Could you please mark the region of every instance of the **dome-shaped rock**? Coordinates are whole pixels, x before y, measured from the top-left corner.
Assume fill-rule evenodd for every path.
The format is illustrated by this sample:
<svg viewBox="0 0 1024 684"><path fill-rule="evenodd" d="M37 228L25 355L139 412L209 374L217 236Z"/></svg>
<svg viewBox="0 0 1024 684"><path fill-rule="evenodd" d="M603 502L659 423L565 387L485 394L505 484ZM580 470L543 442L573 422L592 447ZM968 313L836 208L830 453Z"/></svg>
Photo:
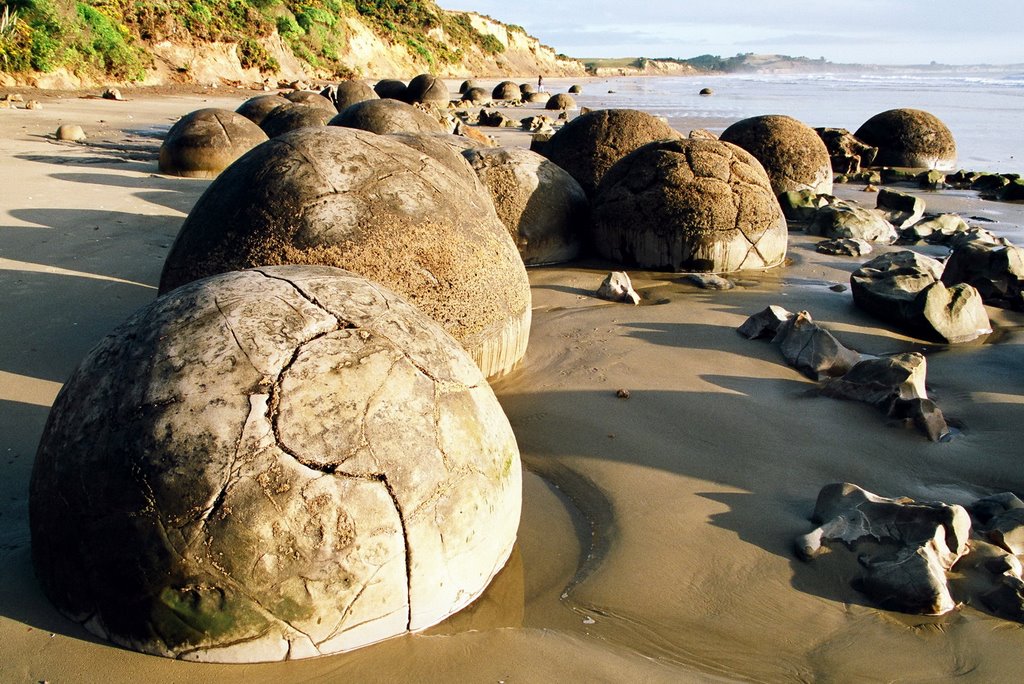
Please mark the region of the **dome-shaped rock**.
<svg viewBox="0 0 1024 684"><path fill-rule="evenodd" d="M574 94L582 94L582 87L577 84L573 84L568 90L569 93Z"/></svg>
<svg viewBox="0 0 1024 684"><path fill-rule="evenodd" d="M285 105L290 104L290 101L278 95L261 95L245 101L236 109L236 113L243 115L257 125L261 124L263 120L270 112L279 107Z"/></svg>
<svg viewBox="0 0 1024 684"><path fill-rule="evenodd" d="M338 113L332 101L317 92L302 90L294 90L281 93L283 97L296 104L303 104L312 107L321 109L326 112L333 114Z"/></svg>
<svg viewBox="0 0 1024 684"><path fill-rule="evenodd" d="M407 87L404 99L408 103L440 102L446 103L451 99L448 87L441 78L428 74L420 74L411 80Z"/></svg>
<svg viewBox="0 0 1024 684"><path fill-rule="evenodd" d="M361 80L352 79L340 82L336 85L331 85L324 88L320 94L332 102L337 112L341 112L349 106L356 103L368 100L378 99L378 95L368 84Z"/></svg>
<svg viewBox="0 0 1024 684"><path fill-rule="evenodd" d="M400 100L404 101L407 87L405 83L399 80L393 79L382 79L375 84L374 89L375 93L381 98L386 98Z"/></svg>
<svg viewBox="0 0 1024 684"><path fill-rule="evenodd" d="M878 166L925 168L943 170L953 170L956 165L957 152L954 137L945 124L932 114L918 109L903 108L890 110L877 114L866 121L853 135L868 145L879 148L873 163Z"/></svg>
<svg viewBox="0 0 1024 684"><path fill-rule="evenodd" d="M544 146L544 154L576 179L590 198L605 172L618 160L643 145L661 139L680 138L680 134L663 121L648 113L627 109L595 110L578 117L561 128Z"/></svg>
<svg viewBox="0 0 1024 684"><path fill-rule="evenodd" d="M517 84L511 81L502 81L495 86L492 92L492 98L495 100L507 101L514 100L521 100L522 92Z"/></svg>
<svg viewBox="0 0 1024 684"><path fill-rule="evenodd" d="M818 194L832 194L833 180L829 153L824 143L815 131L798 120L782 115L765 115L744 119L729 126L720 136L720 140L732 143L748 151L761 163L771 180L772 188L776 195L789 191L810 190Z"/></svg>
<svg viewBox="0 0 1024 684"><path fill-rule="evenodd" d="M484 88L475 87L467 90L461 95L461 99L471 103L478 104L490 102L492 99Z"/></svg>
<svg viewBox="0 0 1024 684"><path fill-rule="evenodd" d="M522 95L523 102L530 103L546 103L549 99L550 96L546 93L542 92L536 92L532 93L526 93Z"/></svg>
<svg viewBox="0 0 1024 684"><path fill-rule="evenodd" d="M273 110L266 115L261 123L260 127L268 137L273 138L283 134L300 128L325 126L332 117L332 113L321 108L298 103L289 103Z"/></svg>
<svg viewBox="0 0 1024 684"><path fill-rule="evenodd" d="M436 623L477 598L508 557L514 542L521 503L521 469L513 432L493 394L473 362L452 338L413 306L378 285L336 268L292 266L229 273L198 281L154 300L98 344L81 364L55 401L35 460L29 498L33 562L44 592L64 613L98 635L142 652L197 661L251 662L302 658L348 650Z"/></svg>
<svg viewBox="0 0 1024 684"><path fill-rule="evenodd" d="M519 85L520 93L523 96L532 94L537 92L535 87L530 83L523 83Z"/></svg>
<svg viewBox="0 0 1024 684"><path fill-rule="evenodd" d="M564 93L559 93L550 97L546 103L545 109L550 110L560 110L575 109L577 106L575 101L572 96Z"/></svg>
<svg viewBox="0 0 1024 684"><path fill-rule="evenodd" d="M266 134L254 123L242 115L226 110L209 108L195 111L183 117L172 126L160 147L158 168L161 173L194 178L213 178L239 157L257 145L267 140Z"/></svg>
<svg viewBox="0 0 1024 684"><path fill-rule="evenodd" d="M329 121L329 125L365 130L382 135L401 132L428 133L448 133L438 120L412 105L391 98L382 98L377 100L369 100L352 105Z"/></svg>
<svg viewBox="0 0 1024 684"><path fill-rule="evenodd" d="M593 200L596 251L607 258L648 268L680 271L727 272L745 269L762 269L782 264L787 249L787 226L767 176L755 158L741 148L717 141L683 139L659 141L643 146L616 163L604 177Z"/></svg>
<svg viewBox="0 0 1024 684"><path fill-rule="evenodd" d="M462 152L491 194L499 217L507 227L526 265L552 264L571 260L579 254L582 234L589 213L587 198L581 187L568 173L537 153L521 148L478 148Z"/></svg>
<svg viewBox="0 0 1024 684"><path fill-rule="evenodd" d="M165 262L161 280L161 293L207 275L255 266L288 263L309 263L342 267L380 282L419 306L465 346L488 377L508 371L525 351L530 325L530 289L523 264L487 193L475 190L435 160L402 143L364 131L330 126L300 130L271 140L238 161L205 191L184 223Z"/></svg>

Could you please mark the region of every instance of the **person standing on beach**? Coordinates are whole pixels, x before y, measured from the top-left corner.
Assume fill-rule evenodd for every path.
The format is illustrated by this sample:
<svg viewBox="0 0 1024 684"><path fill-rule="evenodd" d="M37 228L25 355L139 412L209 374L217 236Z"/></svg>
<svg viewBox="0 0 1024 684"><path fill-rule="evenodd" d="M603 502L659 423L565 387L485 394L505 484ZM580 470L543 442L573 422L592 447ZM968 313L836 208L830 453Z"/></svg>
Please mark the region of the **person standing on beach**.
<svg viewBox="0 0 1024 684"><path fill-rule="evenodd" d="M538 91L543 93L545 90L543 83L543 76L539 74L538 79Z"/></svg>

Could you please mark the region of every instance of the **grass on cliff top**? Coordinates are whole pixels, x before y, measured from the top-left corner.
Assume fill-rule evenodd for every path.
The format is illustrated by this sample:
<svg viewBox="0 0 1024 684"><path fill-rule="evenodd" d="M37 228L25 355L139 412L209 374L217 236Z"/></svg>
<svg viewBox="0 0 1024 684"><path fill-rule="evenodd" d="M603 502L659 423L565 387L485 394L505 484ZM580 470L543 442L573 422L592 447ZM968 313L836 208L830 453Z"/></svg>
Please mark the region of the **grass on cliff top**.
<svg viewBox="0 0 1024 684"><path fill-rule="evenodd" d="M358 17L383 39L404 46L428 68L461 61L468 46L475 46L489 54L501 53L505 46L493 36L479 33L464 14L443 12L430 0L150 0L0 0L0 70L13 73L50 72L61 67L81 75L129 81L143 78L152 61L145 44L166 40L181 43L217 41L236 43L242 65L271 73L280 67L259 41L277 31L295 55L313 68L339 77L357 74L341 60L351 32L344 17Z"/></svg>

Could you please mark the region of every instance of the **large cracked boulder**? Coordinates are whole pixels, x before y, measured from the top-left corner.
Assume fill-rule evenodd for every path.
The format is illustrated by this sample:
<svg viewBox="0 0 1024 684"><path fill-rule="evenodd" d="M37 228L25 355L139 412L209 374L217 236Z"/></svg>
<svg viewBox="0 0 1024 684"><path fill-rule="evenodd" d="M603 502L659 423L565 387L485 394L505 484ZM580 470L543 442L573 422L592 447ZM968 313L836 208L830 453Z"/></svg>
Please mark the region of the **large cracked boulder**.
<svg viewBox="0 0 1024 684"><path fill-rule="evenodd" d="M511 81L502 81L495 86L492 91L491 96L493 100L502 101L519 101L523 94L519 86L515 83Z"/></svg>
<svg viewBox="0 0 1024 684"><path fill-rule="evenodd" d="M947 126L935 116L925 111L907 108L899 108L879 113L867 120L853 135L861 141L879 149L873 164L880 166L923 168L953 171L956 165L957 153L955 139Z"/></svg>
<svg viewBox="0 0 1024 684"><path fill-rule="evenodd" d="M676 139L650 143L625 156L606 173L593 198L594 248L606 258L647 268L677 271L728 272L746 269L765 269L783 263L787 247L787 225L763 168L749 153L731 144L707 140Z"/></svg>
<svg viewBox="0 0 1024 684"><path fill-rule="evenodd" d="M220 109L208 108L192 112L183 117L171 127L160 147L158 167L161 173L192 178L213 178L240 156L267 139L266 134L248 118L238 113Z"/></svg>
<svg viewBox="0 0 1024 684"><path fill-rule="evenodd" d="M391 133L386 136L398 141L415 149L439 162L469 186L479 193L483 190L477 175L463 154L463 150L475 147L466 137L449 134L399 133Z"/></svg>
<svg viewBox="0 0 1024 684"><path fill-rule="evenodd" d="M833 188L832 169L828 150L814 129L791 117L782 115L762 115L741 120L727 127L718 139L737 145L750 153L761 163L771 180L772 188L776 195L791 191L808 190L818 194L831 194Z"/></svg>
<svg viewBox="0 0 1024 684"><path fill-rule="evenodd" d="M627 109L595 110L578 117L561 128L544 146L543 154L574 177L591 199L602 177L617 161L643 145L658 140L679 138L683 137L662 120L648 113Z"/></svg>
<svg viewBox="0 0 1024 684"><path fill-rule="evenodd" d="M579 184L565 171L541 155L522 148L477 148L464 151L463 155L490 193L499 217L506 226L527 266L564 262L575 258L580 252L582 234L589 215L589 207L586 196Z"/></svg>
<svg viewBox="0 0 1024 684"><path fill-rule="evenodd" d="M862 265L851 275L851 290L855 304L865 311L921 339L954 343L968 342L992 331L989 320L980 295L974 287L962 283L948 287L941 281L943 265L935 259L907 250L883 254Z"/></svg>
<svg viewBox="0 0 1024 684"><path fill-rule="evenodd" d="M141 652L196 661L248 662L296 659L344 651L435 624L475 600L506 561L515 540L521 504L521 468L513 433L489 386L459 344L416 308L376 284L335 268L292 266L229 273L195 282L161 297L138 312L92 350L62 390L50 414L33 468L29 498L33 562L44 592L62 612L97 635Z"/></svg>
<svg viewBox="0 0 1024 684"><path fill-rule="evenodd" d="M419 133L449 133L437 120L418 108L395 99L383 97L376 100L368 100L353 104L329 120L328 125L365 130L381 135L404 132Z"/></svg>
<svg viewBox="0 0 1024 684"><path fill-rule="evenodd" d="M329 126L296 131L274 139L239 160L206 190L185 221L165 261L160 286L161 293L208 275L257 266L281 264L318 264L344 268L381 283L415 303L465 346L488 378L508 371L525 352L531 319L529 281L517 250L483 188L470 186L436 160L392 139L353 129Z"/></svg>

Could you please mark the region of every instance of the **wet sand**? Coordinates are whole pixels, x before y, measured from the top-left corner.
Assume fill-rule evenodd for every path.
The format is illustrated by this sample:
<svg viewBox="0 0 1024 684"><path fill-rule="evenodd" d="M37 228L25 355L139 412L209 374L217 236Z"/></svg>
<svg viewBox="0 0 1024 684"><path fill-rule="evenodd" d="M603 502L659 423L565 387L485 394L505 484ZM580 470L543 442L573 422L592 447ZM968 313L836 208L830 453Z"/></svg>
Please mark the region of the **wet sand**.
<svg viewBox="0 0 1024 684"><path fill-rule="evenodd" d="M592 294L610 267L597 261L531 270L534 326L525 362L494 386L515 430L526 469L523 516L517 552L480 601L439 626L347 654L299 662L236 666L191 664L137 654L99 641L52 609L31 575L26 493L33 455L54 395L86 351L134 310L153 299L162 261L185 214L210 182L157 175L155 133L182 114L207 105L234 108L254 92L221 89L214 93L135 97L127 102L47 97L42 111L0 111L0 436L0 642L0 680L65 682L152 681L686 681L1013 680L1024 646L1024 629L968 605L943 618L916 618L873 608L849 585L855 557L842 548L809 564L794 559L793 538L812 529L808 518L819 488L830 482L851 481L879 494L964 503L991 492L1024 490L1020 443L1024 404L1024 317L989 309L1001 329L985 343L950 348L909 339L854 308L850 292L832 292L864 260L817 255L812 237L792 232L787 267L731 276L740 286L723 292L700 290L679 275L630 271L645 303L636 307L597 300ZM809 312L851 348L874 354L913 350L927 353L929 390L945 414L963 427L950 443L933 444L868 407L809 395L815 384L784 364L776 348L735 333L742 320L771 303ZM972 193L926 193L929 208L992 219L988 227L1024 241L1024 206L981 201ZM80 123L91 137L86 144L59 144L50 138L60 123ZM490 129L506 144L528 145L528 137L518 131ZM839 186L837 194L873 205L874 198L855 186ZM541 105L513 110L526 117Z"/></svg>

